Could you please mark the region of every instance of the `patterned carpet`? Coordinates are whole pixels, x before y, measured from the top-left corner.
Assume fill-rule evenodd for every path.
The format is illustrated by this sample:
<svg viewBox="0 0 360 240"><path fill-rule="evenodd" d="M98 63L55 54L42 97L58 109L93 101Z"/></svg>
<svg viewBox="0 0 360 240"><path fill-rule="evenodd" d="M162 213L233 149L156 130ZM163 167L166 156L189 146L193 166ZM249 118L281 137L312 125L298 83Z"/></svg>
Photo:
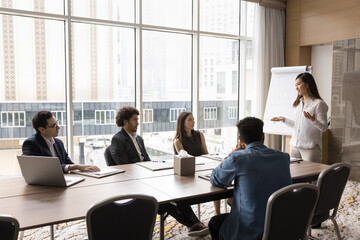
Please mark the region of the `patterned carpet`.
<svg viewBox="0 0 360 240"><path fill-rule="evenodd" d="M360 182L349 181L344 191L336 220L337 220L343 238L349 240L360 240L360 207L359 209L360 198L359 194L360 190ZM86 226L83 220L56 225L55 236L56 239L77 240L83 239L87 237ZM177 223L173 218L169 217L166 220L165 232L166 231L165 239L179 240L182 239L195 240L193 239L211 240L210 235L202 238L193 238L187 236L187 227ZM322 224L322 228L312 231L313 235L321 239L332 240L337 239L332 222L329 220ZM25 231L24 235L24 239L28 240L49 239L49 227L44 227ZM207 224L210 219L214 214L213 205L212 203L201 204L201 221ZM159 239L159 223L157 219L153 239ZM224 203L222 203L222 210L224 213ZM197 211L197 206L194 206L195 214Z"/></svg>

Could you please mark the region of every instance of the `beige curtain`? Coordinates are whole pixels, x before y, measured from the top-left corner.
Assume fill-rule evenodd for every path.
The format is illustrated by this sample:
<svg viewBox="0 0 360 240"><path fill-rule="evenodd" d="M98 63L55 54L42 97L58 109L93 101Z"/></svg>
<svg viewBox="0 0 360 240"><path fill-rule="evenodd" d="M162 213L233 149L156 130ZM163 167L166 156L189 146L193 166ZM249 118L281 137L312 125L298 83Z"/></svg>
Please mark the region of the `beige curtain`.
<svg viewBox="0 0 360 240"><path fill-rule="evenodd" d="M283 67L285 56L284 52L285 46L285 11L277 9L269 8L256 5L255 22L254 49L254 78L256 82L256 90L259 94L257 100L258 104L256 105L258 117L263 118L271 76L271 67ZM266 134L265 139L265 146L281 150L281 136L277 135L272 135Z"/></svg>
<svg viewBox="0 0 360 240"><path fill-rule="evenodd" d="M247 1L259 3L259 5L264 7L277 9L284 10L286 9L286 0L244 0L242 1Z"/></svg>

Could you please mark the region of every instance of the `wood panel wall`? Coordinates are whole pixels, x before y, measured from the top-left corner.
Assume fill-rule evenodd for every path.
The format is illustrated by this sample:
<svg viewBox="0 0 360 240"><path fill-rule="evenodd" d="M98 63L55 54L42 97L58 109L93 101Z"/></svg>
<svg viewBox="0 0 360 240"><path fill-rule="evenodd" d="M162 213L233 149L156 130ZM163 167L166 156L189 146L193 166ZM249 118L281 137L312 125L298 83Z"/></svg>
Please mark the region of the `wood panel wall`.
<svg viewBox="0 0 360 240"><path fill-rule="evenodd" d="M331 43L335 41L356 38L360 38L360 0L287 0L286 19L286 47L285 66L311 65L311 46ZM329 157L329 130L323 136L323 157L322 162L327 164Z"/></svg>
<svg viewBox="0 0 360 240"><path fill-rule="evenodd" d="M320 44L331 43L335 41L360 37L360 0L287 0L286 21L286 66L307 65L311 65L311 46Z"/></svg>

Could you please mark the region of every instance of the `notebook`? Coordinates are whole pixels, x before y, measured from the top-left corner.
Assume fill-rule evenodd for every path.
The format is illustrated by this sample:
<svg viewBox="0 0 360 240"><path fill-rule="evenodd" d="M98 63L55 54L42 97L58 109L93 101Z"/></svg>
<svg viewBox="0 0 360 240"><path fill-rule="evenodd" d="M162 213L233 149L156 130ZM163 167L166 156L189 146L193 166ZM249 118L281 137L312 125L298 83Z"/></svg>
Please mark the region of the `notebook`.
<svg viewBox="0 0 360 240"><path fill-rule="evenodd" d="M204 175L198 175L198 177L204 179L208 181L210 181L211 174L206 174ZM234 179L231 183L231 186L225 188L229 189L233 188L234 184Z"/></svg>
<svg viewBox="0 0 360 240"><path fill-rule="evenodd" d="M66 187L73 185L77 183L86 180L82 177L78 177L64 176L64 174L58 158L56 157L32 156L17 156L21 171L24 178L27 184Z"/></svg>
<svg viewBox="0 0 360 240"><path fill-rule="evenodd" d="M173 163L165 161L145 161L143 162L137 162L136 164L148 169L152 170L153 171L169 169L172 169L173 167Z"/></svg>
<svg viewBox="0 0 360 240"><path fill-rule="evenodd" d="M87 176L98 178L100 178L116 174L125 172L125 170L112 168L100 168L100 171L96 172L84 172L77 170L71 171L71 173L74 173Z"/></svg>
<svg viewBox="0 0 360 240"><path fill-rule="evenodd" d="M200 156L204 157L220 161L224 161L228 156L228 154L222 153L211 153L213 154L208 154L202 155Z"/></svg>

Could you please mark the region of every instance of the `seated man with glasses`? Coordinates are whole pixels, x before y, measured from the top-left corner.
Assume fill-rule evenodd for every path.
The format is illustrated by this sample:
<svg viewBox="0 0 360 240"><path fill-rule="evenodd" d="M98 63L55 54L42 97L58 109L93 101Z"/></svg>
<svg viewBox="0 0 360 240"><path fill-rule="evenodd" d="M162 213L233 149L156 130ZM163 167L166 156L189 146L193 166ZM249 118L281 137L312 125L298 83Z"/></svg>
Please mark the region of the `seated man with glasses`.
<svg viewBox="0 0 360 240"><path fill-rule="evenodd" d="M23 155L41 156L58 157L64 172L67 172L71 170L76 170L92 172L101 171L98 167L90 165L84 165L74 164L69 157L65 149L62 141L57 138L60 128L58 122L50 111L39 111L33 116L32 122L33 128L37 131L32 136L25 140L22 147Z"/></svg>

